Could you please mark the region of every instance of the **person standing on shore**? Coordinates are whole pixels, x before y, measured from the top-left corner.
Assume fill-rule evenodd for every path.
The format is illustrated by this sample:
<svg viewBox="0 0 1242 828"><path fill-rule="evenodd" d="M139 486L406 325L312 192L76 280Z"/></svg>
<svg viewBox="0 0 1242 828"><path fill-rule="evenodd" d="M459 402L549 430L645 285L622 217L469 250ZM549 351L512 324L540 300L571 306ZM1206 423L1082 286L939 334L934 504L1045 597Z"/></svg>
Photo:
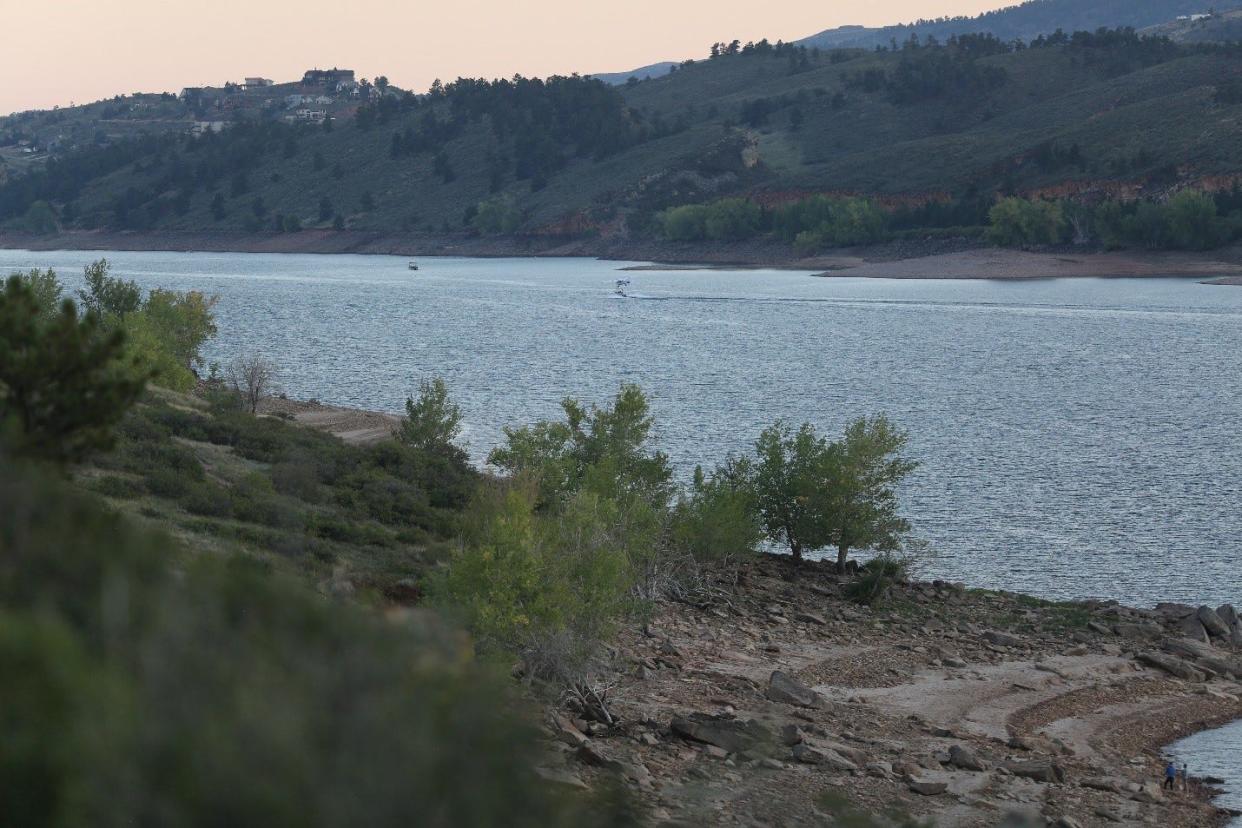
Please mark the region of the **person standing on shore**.
<svg viewBox="0 0 1242 828"><path fill-rule="evenodd" d="M1163 788L1171 790L1175 788L1177 769L1174 762L1171 759L1167 764L1165 770L1165 779L1163 784Z"/></svg>
<svg viewBox="0 0 1242 828"><path fill-rule="evenodd" d="M1179 772L1180 782L1180 789L1185 792L1189 790L1188 768L1186 763L1183 763Z"/></svg>

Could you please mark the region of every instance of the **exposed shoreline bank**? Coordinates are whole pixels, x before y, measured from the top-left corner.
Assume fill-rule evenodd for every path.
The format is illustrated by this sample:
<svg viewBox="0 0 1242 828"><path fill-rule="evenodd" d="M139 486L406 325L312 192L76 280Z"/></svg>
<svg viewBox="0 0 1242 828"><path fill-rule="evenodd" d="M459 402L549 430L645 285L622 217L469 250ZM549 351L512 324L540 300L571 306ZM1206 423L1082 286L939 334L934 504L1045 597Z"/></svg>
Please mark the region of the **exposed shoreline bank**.
<svg viewBox="0 0 1242 828"><path fill-rule="evenodd" d="M1202 253L1126 251L1106 252L1034 252L986 247L964 240L918 243L896 243L869 248L845 249L805 258L789 245L768 241L727 244L688 244L620 239L540 237L479 237L425 234L397 234L310 230L298 233L172 232L159 233L76 231L46 236L0 231L0 248L42 251L65 250L107 250L217 253L221 252L475 257L484 258L535 257L586 257L618 261L657 262L673 270L718 269L782 269L811 271L825 277L908 279L996 279L1194 277L1225 285L1242 285L1242 247ZM659 269L659 266L637 265L634 270Z"/></svg>

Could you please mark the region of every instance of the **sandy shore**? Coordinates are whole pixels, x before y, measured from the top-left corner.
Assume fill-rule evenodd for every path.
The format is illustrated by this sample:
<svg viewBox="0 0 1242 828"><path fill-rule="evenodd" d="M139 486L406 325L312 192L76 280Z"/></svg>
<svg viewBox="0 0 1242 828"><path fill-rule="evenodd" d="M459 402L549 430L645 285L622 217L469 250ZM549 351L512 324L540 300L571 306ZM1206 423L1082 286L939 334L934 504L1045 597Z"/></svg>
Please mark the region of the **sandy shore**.
<svg viewBox="0 0 1242 828"><path fill-rule="evenodd" d="M885 606L874 610L843 600L841 583L825 569L794 575L787 560L761 560L740 591L694 606L679 603L660 606L650 636L625 635L604 684L619 724L612 728L570 711L550 716L549 727L558 755L547 771L557 779L594 785L609 774L626 779L658 819L683 824L790 825L822 824L833 809L824 792L866 813L896 809L943 826L996 827L1008 814L1027 818L1017 825L1097 826L1146 824L1182 828L1223 825L1229 815L1209 804L1211 789L1192 781L1189 791L1161 792L1161 747L1183 736L1242 717L1242 686L1232 677L1182 679L1137 660L1176 636L1169 616L1105 604L1044 605L1022 596L972 592L947 583L899 586ZM1242 671L1242 662L1223 649L1219 655Z"/></svg>
<svg viewBox="0 0 1242 828"><path fill-rule="evenodd" d="M1242 247L1204 253L1123 251L1101 253L1033 252L987 248L965 239L920 243L904 242L803 257L787 244L765 240L730 244L688 244L620 239L572 239L544 236L506 238L423 234L395 235L349 231L310 230L298 233L182 232L144 233L73 231L47 237L0 231L0 248L40 250L128 250L143 251L362 254L415 256L524 257L591 257L623 261L660 262L668 269L765 268L808 270L827 276L906 279L1006 279L1132 277L1177 276L1216 280L1212 284L1236 284L1242 280ZM662 269L644 265L634 269Z"/></svg>

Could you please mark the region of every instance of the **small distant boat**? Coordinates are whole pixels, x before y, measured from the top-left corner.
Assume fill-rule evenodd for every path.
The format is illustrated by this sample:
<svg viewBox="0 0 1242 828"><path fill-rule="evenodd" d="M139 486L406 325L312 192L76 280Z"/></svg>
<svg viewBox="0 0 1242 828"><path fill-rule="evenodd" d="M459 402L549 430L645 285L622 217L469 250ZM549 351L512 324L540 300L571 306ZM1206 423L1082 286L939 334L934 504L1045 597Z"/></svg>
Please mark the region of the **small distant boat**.
<svg viewBox="0 0 1242 828"><path fill-rule="evenodd" d="M410 261L408 264L408 269L412 271L419 271L419 266L416 261Z"/></svg>
<svg viewBox="0 0 1242 828"><path fill-rule="evenodd" d="M617 297L626 298L627 294L625 290L631 283L629 279L620 279L616 281L613 296Z"/></svg>

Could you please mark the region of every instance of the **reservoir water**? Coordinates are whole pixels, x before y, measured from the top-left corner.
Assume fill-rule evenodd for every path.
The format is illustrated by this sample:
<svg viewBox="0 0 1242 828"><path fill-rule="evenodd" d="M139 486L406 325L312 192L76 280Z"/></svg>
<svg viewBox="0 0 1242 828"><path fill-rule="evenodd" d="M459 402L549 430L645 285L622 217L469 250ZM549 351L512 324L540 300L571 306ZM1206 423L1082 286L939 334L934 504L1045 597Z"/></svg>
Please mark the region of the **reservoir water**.
<svg viewBox="0 0 1242 828"><path fill-rule="evenodd" d="M396 412L421 378L442 374L464 411L470 452L480 460L501 437L501 427L553 416L565 394L602 402L623 382L638 382L650 395L658 426L657 441L683 472L746 449L760 430L777 418L812 422L830 434L861 413L885 411L911 432L911 453L923 463L904 492L916 530L937 550L923 574L1060 598L1095 596L1146 606L1160 600L1242 604L1242 512L1242 289L1204 286L1187 279L999 281L910 281L815 278L809 273L769 271L650 271L622 274L620 263L585 260L422 259L417 273L396 257L236 254L49 252L0 251L0 270L53 266L76 288L83 264L106 254L117 274L146 286L218 293L219 335L207 351L223 363L242 350L262 353L279 364L283 389L293 397ZM631 277L630 299L610 297L615 278Z"/></svg>

